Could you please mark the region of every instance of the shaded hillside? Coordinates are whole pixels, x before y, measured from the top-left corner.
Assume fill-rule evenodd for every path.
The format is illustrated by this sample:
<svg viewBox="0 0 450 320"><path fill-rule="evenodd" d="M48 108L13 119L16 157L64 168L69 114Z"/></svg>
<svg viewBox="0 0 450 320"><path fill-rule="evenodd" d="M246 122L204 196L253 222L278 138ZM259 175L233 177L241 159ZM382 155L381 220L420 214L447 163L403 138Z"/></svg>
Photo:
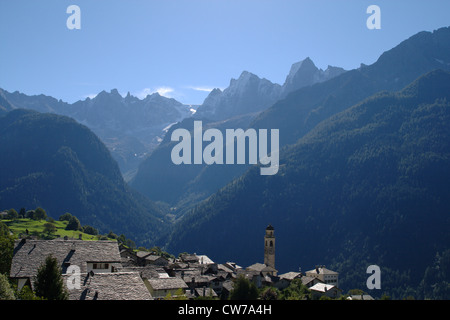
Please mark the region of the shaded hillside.
<svg viewBox="0 0 450 320"><path fill-rule="evenodd" d="M164 229L163 214L155 205L141 195L132 190L124 183L118 166L103 143L87 128L67 117L19 109L10 112L0 119L0 165L2 169L0 175L0 209L43 207L51 217L56 218L67 211L79 217L83 224L94 225L103 232L112 231L134 236L134 240L154 239L157 233Z"/></svg>
<svg viewBox="0 0 450 320"><path fill-rule="evenodd" d="M164 139L161 143L147 159L140 165L138 173L130 183L130 185L154 201L163 201L177 207L181 206L184 207L196 202L204 199L230 181L234 177L244 173L248 166L241 165L237 166L184 164L176 165L171 161L171 154L173 147L179 142L171 142L171 136L173 131L179 128L185 128L191 132L191 145L193 149L193 136L194 118L188 118L170 128ZM220 130L224 137L226 129L242 128L246 128L255 115L249 114L247 115L239 116L223 121L212 121L206 120L202 121L203 130L210 128L214 128ZM204 145L208 145L205 141Z"/></svg>
<svg viewBox="0 0 450 320"><path fill-rule="evenodd" d="M394 48L382 54L374 64L346 72L328 81L303 88L293 92L259 115L250 126L254 128L276 128L280 130L280 144L285 145L294 143L313 128L320 122L337 113L382 90L398 91L422 75L436 69L450 70L450 27L439 29L433 32L421 32L404 41Z"/></svg>
<svg viewBox="0 0 450 320"><path fill-rule="evenodd" d="M288 94L286 98L277 102L264 111L255 114L251 122L236 124L229 118L228 128L253 128L280 129L280 146L292 144L315 127L318 123L376 93L383 90L395 91L400 90L420 76L437 68L450 69L450 28L443 28L433 32L421 32L404 41L394 48L382 54L376 63L346 72L342 70L333 71L331 67L325 71L334 75L322 78L329 81L312 81L325 72L319 71L309 59L294 65L283 87L284 89L303 87ZM171 163L170 151L174 144L170 145L162 143L141 165L135 178L131 183L135 188L152 199L168 202L173 206L181 207L187 202L191 204L196 201L204 199L244 172L246 166L224 166L188 165L176 166ZM212 92L204 107L208 106L209 99L221 101L221 108L236 108L248 102L248 98L257 94L257 76L248 76L234 82L227 92L234 98L224 99L220 92ZM182 122L179 126L192 130L192 120ZM156 180L163 182L157 186L152 182ZM237 92L234 96L229 92ZM220 128L221 124L214 124Z"/></svg>
<svg viewBox="0 0 450 320"><path fill-rule="evenodd" d="M221 262L231 258L243 266L262 261L264 228L270 223L274 226L277 239L276 267L282 272L310 268L317 264L327 264L341 272L341 285L344 290L365 287L366 269L370 264L379 264L383 273L383 290L397 297L418 285L427 266L432 264L435 254L450 247L450 208L450 126L450 74L443 71L436 71L422 77L399 93L380 93L321 123L296 144L280 152L280 170L276 176L260 176L258 167L254 167L199 205L183 218L173 232L166 249L172 252L194 252L207 254Z"/></svg>
<svg viewBox="0 0 450 320"><path fill-rule="evenodd" d="M161 96L157 92L142 99L133 96L129 93L123 98L115 88L109 92L103 91L99 93L93 98L88 98L70 104L42 94L30 96L17 91L10 93L0 88L0 113L4 103L7 111L19 108L51 113L68 116L90 128L102 141L108 148L125 176L134 174L143 158L155 148L164 134L164 128L191 115L189 107L175 100Z"/></svg>

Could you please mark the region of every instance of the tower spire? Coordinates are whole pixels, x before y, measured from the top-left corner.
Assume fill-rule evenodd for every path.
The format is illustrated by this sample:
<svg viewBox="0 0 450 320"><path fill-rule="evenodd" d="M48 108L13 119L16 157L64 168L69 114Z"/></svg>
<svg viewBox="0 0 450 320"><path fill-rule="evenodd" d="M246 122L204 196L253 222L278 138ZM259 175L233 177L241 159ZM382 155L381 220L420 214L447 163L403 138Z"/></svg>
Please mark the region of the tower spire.
<svg viewBox="0 0 450 320"><path fill-rule="evenodd" d="M264 244L264 264L271 267L275 269L275 241L274 230L273 225L269 224L265 231Z"/></svg>

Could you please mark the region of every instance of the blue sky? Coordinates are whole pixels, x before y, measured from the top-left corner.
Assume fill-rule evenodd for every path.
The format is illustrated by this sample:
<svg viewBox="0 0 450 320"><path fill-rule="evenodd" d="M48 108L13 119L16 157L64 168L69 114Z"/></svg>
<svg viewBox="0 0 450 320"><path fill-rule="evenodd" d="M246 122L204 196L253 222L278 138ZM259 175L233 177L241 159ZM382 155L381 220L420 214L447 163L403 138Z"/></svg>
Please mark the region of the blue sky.
<svg viewBox="0 0 450 320"><path fill-rule="evenodd" d="M0 87L9 91L19 91L30 95L43 93L68 102L74 102L96 94L103 90L118 89L121 94L130 93L141 98L156 91L187 104L201 104L211 88L226 88L231 78L237 78L245 70L276 83L282 84L292 64L307 57L311 58L319 68L325 69L329 64L350 69L358 67L360 63L371 64L383 53L419 31L430 31L450 25L450 1L438 0L419 1L409 0L321 0L95 0L41 0L0 0ZM66 27L67 7L74 4L81 8L81 30L70 30ZM367 7L374 4L381 8L381 30L370 30L366 27Z"/></svg>

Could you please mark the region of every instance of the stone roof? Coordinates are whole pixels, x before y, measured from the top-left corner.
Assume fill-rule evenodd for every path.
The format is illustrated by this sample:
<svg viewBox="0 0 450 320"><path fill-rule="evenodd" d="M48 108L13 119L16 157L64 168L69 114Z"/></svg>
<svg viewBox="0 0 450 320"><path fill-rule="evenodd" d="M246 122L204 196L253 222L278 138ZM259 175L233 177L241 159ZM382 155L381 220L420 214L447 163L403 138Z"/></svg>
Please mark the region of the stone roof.
<svg viewBox="0 0 450 320"><path fill-rule="evenodd" d="M311 291L324 292L328 291L334 288L338 289L336 290L341 290L335 286L330 284L318 283L316 284L310 288L309 288Z"/></svg>
<svg viewBox="0 0 450 320"><path fill-rule="evenodd" d="M148 256L152 255L152 253L147 251L139 251L135 253L137 257L142 258L144 258Z"/></svg>
<svg viewBox="0 0 450 320"><path fill-rule="evenodd" d="M366 294L362 295L351 295L351 296L346 299L348 300L373 300L375 299L371 296Z"/></svg>
<svg viewBox="0 0 450 320"><path fill-rule="evenodd" d="M218 264L218 270L221 270L228 273L233 273L234 271L234 270L227 266L228 265L222 264Z"/></svg>
<svg viewBox="0 0 450 320"><path fill-rule="evenodd" d="M13 278L30 278L35 276L39 267L44 263L47 256L51 255L56 258L64 273L69 265L77 265L80 269L80 273L87 273L87 262L120 263L121 259L119 252L117 241L93 241L71 240L29 240L29 239L16 240L14 249L10 275Z"/></svg>
<svg viewBox="0 0 450 320"><path fill-rule="evenodd" d="M257 263L256 263L252 265L248 267L247 266L247 270L249 270L261 272L270 272L275 271L277 270L265 264Z"/></svg>
<svg viewBox="0 0 450 320"><path fill-rule="evenodd" d="M177 289L181 288L184 289L188 288L187 284L180 278L176 277L171 277L169 278L153 279L149 279L147 280L150 285L153 289L154 290L170 290Z"/></svg>
<svg viewBox="0 0 450 320"><path fill-rule="evenodd" d="M299 272L288 272L278 276L281 279L285 279L290 281L297 278L300 278L302 274Z"/></svg>
<svg viewBox="0 0 450 320"><path fill-rule="evenodd" d="M198 256L195 254L182 254L181 253L180 258L183 262L198 262L199 260Z"/></svg>
<svg viewBox="0 0 450 320"><path fill-rule="evenodd" d="M204 297L213 296L211 297L216 297L218 296L216 292L213 289L209 288L195 288L196 296Z"/></svg>
<svg viewBox="0 0 450 320"><path fill-rule="evenodd" d="M313 274L311 273L318 274L337 275L338 275L338 273L334 271L328 269L324 266L322 266L308 271L305 273L308 273Z"/></svg>
<svg viewBox="0 0 450 320"><path fill-rule="evenodd" d="M133 272L138 272L143 279L160 278L167 278L169 277L165 270L162 267L153 265L150 265L146 266L133 266L131 267L129 266L121 268L118 268L119 271L128 272L132 271Z"/></svg>
<svg viewBox="0 0 450 320"><path fill-rule="evenodd" d="M94 273L82 274L80 277L80 289L68 289L69 295L69 300L151 300L152 296L146 287L138 272L115 272L111 273ZM63 277L66 283L70 275L66 273Z"/></svg>
<svg viewBox="0 0 450 320"><path fill-rule="evenodd" d="M197 256L199 260L198 260L200 264L214 264L214 260L213 262L208 256L204 255L197 255Z"/></svg>
<svg viewBox="0 0 450 320"><path fill-rule="evenodd" d="M303 285L307 285L312 281L317 281L322 283L323 282L319 279L314 277L307 276L303 276L301 279Z"/></svg>

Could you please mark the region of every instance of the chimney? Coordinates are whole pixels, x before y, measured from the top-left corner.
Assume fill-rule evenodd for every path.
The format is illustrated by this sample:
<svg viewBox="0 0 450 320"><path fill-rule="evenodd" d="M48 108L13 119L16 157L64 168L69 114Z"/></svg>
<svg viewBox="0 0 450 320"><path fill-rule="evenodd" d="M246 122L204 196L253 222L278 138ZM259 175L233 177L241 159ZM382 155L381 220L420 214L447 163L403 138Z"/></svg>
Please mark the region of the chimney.
<svg viewBox="0 0 450 320"><path fill-rule="evenodd" d="M195 277L192 277L191 280L191 290L190 290L192 295L194 295L195 285Z"/></svg>

